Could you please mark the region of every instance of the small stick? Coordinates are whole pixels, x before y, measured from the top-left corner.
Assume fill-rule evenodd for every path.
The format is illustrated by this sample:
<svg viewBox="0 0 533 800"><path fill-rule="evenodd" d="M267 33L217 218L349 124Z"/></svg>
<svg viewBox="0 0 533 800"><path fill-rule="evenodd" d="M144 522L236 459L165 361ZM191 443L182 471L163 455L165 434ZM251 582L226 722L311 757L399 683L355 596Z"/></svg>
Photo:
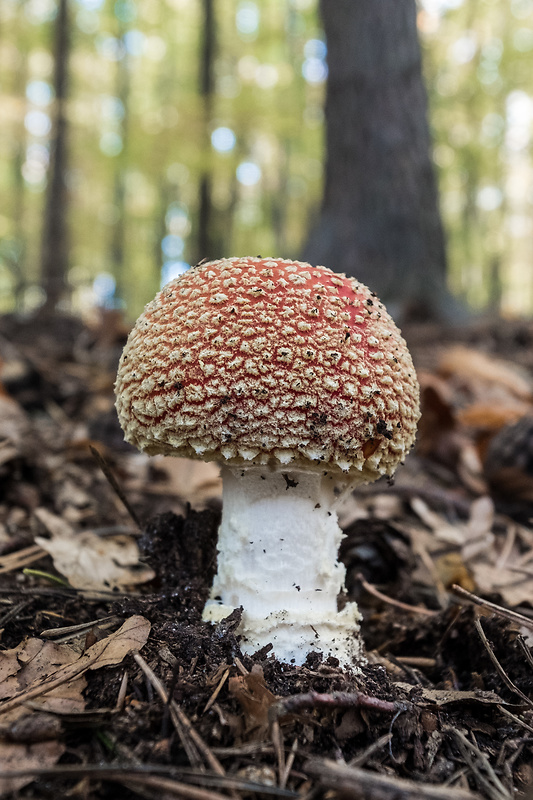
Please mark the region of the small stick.
<svg viewBox="0 0 533 800"><path fill-rule="evenodd" d="M91 445L89 445L92 454L112 488L124 506L133 521L139 530L143 530L139 519L136 513L116 479L105 459L96 448Z"/></svg>
<svg viewBox="0 0 533 800"><path fill-rule="evenodd" d="M329 708L362 708L389 713L395 713L401 706L397 703L387 701L358 692L351 693L343 692L333 692L328 694L311 691L312 692L286 697L271 706L268 713L271 724L281 716L298 713L303 709L320 707Z"/></svg>
<svg viewBox="0 0 533 800"><path fill-rule="evenodd" d="M285 773L285 758L283 736L277 718L272 721L270 734L276 756L278 768L278 781L280 785Z"/></svg>
<svg viewBox="0 0 533 800"><path fill-rule="evenodd" d="M214 691L210 697L203 711L203 715L210 709L216 700L224 684L228 677L230 672L229 666L225 671L222 677Z"/></svg>
<svg viewBox="0 0 533 800"><path fill-rule="evenodd" d="M27 566L40 560L48 555L39 545L32 545L16 552L2 557L0 557L0 574L4 574L23 567Z"/></svg>
<svg viewBox="0 0 533 800"><path fill-rule="evenodd" d="M487 756L477 746L473 744L456 728L446 725L441 729L453 737L462 755L474 776L479 788L484 792L484 796L492 800L512 800L510 795L497 776Z"/></svg>
<svg viewBox="0 0 533 800"><path fill-rule="evenodd" d="M66 635L74 634L75 635L80 635L98 625L104 628L110 627L120 620L120 618L116 616L108 616L99 619L76 625L62 627L44 630L39 634L40 638L53 639Z"/></svg>
<svg viewBox="0 0 533 800"><path fill-rule="evenodd" d="M481 598L457 585L453 584L450 591L455 595L464 600L496 614L511 621L529 628L533 630L533 620L523 615Z"/></svg>
<svg viewBox="0 0 533 800"><path fill-rule="evenodd" d="M248 671L244 666L238 657L235 657L234 661L236 666L240 673L244 676L248 674Z"/></svg>
<svg viewBox="0 0 533 800"><path fill-rule="evenodd" d="M182 724L181 720L170 703L168 694L163 684L146 662L137 652L134 656L136 662L153 688L165 705L169 707L170 716L186 753L188 759L191 765L202 770L205 769L199 753L187 731Z"/></svg>
<svg viewBox="0 0 533 800"><path fill-rule="evenodd" d="M533 655L530 649L527 645L525 641L523 636L519 635L517 638L518 642L523 654L531 668L533 669Z"/></svg>
<svg viewBox="0 0 533 800"><path fill-rule="evenodd" d="M122 677L118 695L116 703L116 711L122 711L124 707L125 703L128 681L128 673L129 672L125 671Z"/></svg>
<svg viewBox="0 0 533 800"><path fill-rule="evenodd" d="M392 738L392 733L387 733L378 739L369 746L361 753L353 758L348 762L348 766L353 767L361 767L375 753L391 742Z"/></svg>
<svg viewBox="0 0 533 800"><path fill-rule="evenodd" d="M228 800L228 796L209 789L210 786L231 791L235 790L292 800L299 800L300 795L295 792L232 777L215 776L205 773L199 774L187 769L166 768L162 765L131 763L123 767L96 764L80 765L67 764L54 767L36 767L32 769L6 770L1 773L2 779L15 779L23 777L58 777L62 779L66 777L78 778L82 777L114 781L122 783L131 782L132 785L147 786L165 791L179 798L194 800ZM178 781L174 776L185 777L203 784L206 788Z"/></svg>
<svg viewBox="0 0 533 800"><path fill-rule="evenodd" d="M533 733L533 727L508 710L504 707L498 704L497 708L501 713L509 718L518 725L529 731L531 733Z"/></svg>
<svg viewBox="0 0 533 800"><path fill-rule="evenodd" d="M0 627L2 628L12 619L18 616L19 613L26 607L31 604L31 600L22 600L7 611L0 617Z"/></svg>
<svg viewBox="0 0 533 800"><path fill-rule="evenodd" d="M358 573L357 578L360 582L365 590L379 599L387 603L410 613L420 614L428 616L436 616L439 612L418 606L413 606L391 598L377 589L371 584L367 582L363 575L359 574Z"/></svg>
<svg viewBox="0 0 533 800"><path fill-rule="evenodd" d="M498 673L506 685L511 691L519 696L529 706L533 708L533 701L528 698L513 682L509 677L501 665L494 652L485 634L478 615L476 614L474 621L476 629L487 652Z"/></svg>
<svg viewBox="0 0 533 800"><path fill-rule="evenodd" d="M298 746L298 741L295 737L290 752L286 761L285 768L281 776L280 777L279 784L282 789L285 789L295 758L297 752Z"/></svg>
<svg viewBox="0 0 533 800"><path fill-rule="evenodd" d="M437 659L433 658L410 656L397 656L396 661L403 665L414 667L420 669L433 669L436 665L436 660Z"/></svg>
<svg viewBox="0 0 533 800"><path fill-rule="evenodd" d="M136 661L150 681L162 700L169 705L170 715L178 733L184 742L186 733L196 749L204 758L213 771L220 776L225 776L225 771L221 764L200 735L193 727L185 713L174 700L169 700L168 695L162 683L140 655L137 652L134 656ZM180 729L183 733L183 739L180 733Z"/></svg>
<svg viewBox="0 0 533 800"><path fill-rule="evenodd" d="M392 776L354 767L350 767L330 760L316 758L312 760L308 760L305 765L305 772L318 779L323 789L329 789L345 797L358 798L378 798L382 800L398 800L398 798L409 798L409 800L482 800L481 795L467 791L434 784L429 784L403 778L397 778Z"/></svg>

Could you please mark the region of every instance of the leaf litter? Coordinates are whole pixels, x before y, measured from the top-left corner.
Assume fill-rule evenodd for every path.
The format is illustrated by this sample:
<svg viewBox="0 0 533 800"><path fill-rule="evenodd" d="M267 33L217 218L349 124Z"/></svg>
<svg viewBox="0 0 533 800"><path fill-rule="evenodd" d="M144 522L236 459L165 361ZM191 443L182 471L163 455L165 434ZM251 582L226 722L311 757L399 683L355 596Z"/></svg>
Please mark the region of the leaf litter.
<svg viewBox="0 0 533 800"><path fill-rule="evenodd" d="M238 612L214 627L201 622L201 613L216 566L216 533L221 507L220 481L213 465L142 456L124 444L113 410L112 387L116 362L127 332L118 317L87 324L61 317L37 333L32 325L6 316L0 319L0 440L0 794L20 798L80 795L91 798L190 797L200 800L256 797L471 798L498 800L533 791L533 428L533 326L513 323L449 331L427 328L406 332L422 379L424 412L417 448L391 487L384 483L356 491L340 507L348 590L362 608L369 663L356 676L314 653L303 667L280 664L267 652L243 656L236 635ZM90 450L100 453L104 472Z"/></svg>

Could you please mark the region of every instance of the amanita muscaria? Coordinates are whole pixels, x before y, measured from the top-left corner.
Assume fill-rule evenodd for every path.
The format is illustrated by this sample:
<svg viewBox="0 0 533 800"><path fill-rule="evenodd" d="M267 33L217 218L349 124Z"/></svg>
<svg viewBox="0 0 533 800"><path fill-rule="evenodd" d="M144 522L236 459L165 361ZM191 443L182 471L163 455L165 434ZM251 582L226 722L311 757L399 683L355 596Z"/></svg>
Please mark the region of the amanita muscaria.
<svg viewBox="0 0 533 800"><path fill-rule="evenodd" d="M419 388L410 355L400 332L376 296L355 280L325 268L280 258L226 258L196 266L164 287L136 322L122 355L116 383L117 410L126 440L145 452L218 461L223 479L223 512L218 541L218 569L203 619L217 622L242 605L241 640L243 651L251 653L271 642L278 660L300 664L315 650L337 657L343 665L355 664L363 658L357 604L347 601L339 611L338 599L344 585L345 567L336 560L342 535L335 510L335 487L369 482L394 472L413 444L419 413Z"/></svg>

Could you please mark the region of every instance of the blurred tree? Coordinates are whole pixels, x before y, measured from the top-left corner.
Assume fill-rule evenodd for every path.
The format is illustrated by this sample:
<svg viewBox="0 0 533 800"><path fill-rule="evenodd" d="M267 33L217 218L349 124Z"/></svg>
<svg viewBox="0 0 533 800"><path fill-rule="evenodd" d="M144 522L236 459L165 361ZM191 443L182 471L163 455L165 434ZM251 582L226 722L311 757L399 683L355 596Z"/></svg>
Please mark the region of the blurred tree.
<svg viewBox="0 0 533 800"><path fill-rule="evenodd" d="M214 87L214 63L216 43L216 35L214 5L214 0L202 0L203 10L203 36L200 48L200 69L199 92L203 107L203 130L205 152L209 151L209 126L211 121ZM213 241L213 231L214 227L212 198L212 181L210 165L206 164L199 177L198 235L197 240L197 256L195 260L199 261L205 258L213 258L219 255Z"/></svg>
<svg viewBox="0 0 533 800"><path fill-rule="evenodd" d="M304 256L313 263L324 263L358 278L375 290L396 316L406 320L445 316L453 312L454 305L446 289L446 260L443 231L438 206L436 182L431 158L426 95L422 77L420 50L417 33L415 0L321 0L321 10L328 47L328 76L326 106L326 166L324 196L319 220L309 238Z"/></svg>
<svg viewBox="0 0 533 800"><path fill-rule="evenodd" d="M121 304L126 296L125 284L128 280L128 275L125 270L126 238L126 178L129 156L128 149L130 108L129 110L130 88L130 66L128 52L124 44L126 31L123 21L119 19L119 31L118 40L122 48L121 57L117 61L116 86L116 95L121 111L121 130L122 146L120 151L114 159L113 203L117 213L116 223L112 226L110 246L110 261L113 266L113 274L116 281L115 299Z"/></svg>
<svg viewBox="0 0 533 800"><path fill-rule="evenodd" d="M42 309L43 313L49 313L55 309L60 299L65 295L68 285L69 250L68 239L67 139L68 133L67 107L68 85L68 67L70 47L70 24L68 10L68 0L59 0L54 29L54 72L53 85L55 96L55 117L52 137L50 144L50 167L45 202L41 257L41 283L46 295Z"/></svg>

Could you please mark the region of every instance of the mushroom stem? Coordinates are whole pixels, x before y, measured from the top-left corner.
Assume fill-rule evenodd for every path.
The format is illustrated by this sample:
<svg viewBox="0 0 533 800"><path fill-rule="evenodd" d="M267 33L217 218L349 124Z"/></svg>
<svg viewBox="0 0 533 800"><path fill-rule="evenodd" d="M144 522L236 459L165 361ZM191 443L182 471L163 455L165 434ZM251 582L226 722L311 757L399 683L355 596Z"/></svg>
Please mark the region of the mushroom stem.
<svg viewBox="0 0 533 800"><path fill-rule="evenodd" d="M244 608L240 630L242 650L250 654L270 643L277 659L302 665L310 651L319 651L337 657L342 664L351 666L362 660L359 632L359 612L355 603L349 602L338 612L337 598L344 585L345 567L336 560L342 535L334 508L334 482L331 476L318 473L289 470L275 471L259 467L246 468L224 467L222 471L223 483L223 513L218 542L218 570L209 599L204 610L204 621L218 621L240 606Z"/></svg>

